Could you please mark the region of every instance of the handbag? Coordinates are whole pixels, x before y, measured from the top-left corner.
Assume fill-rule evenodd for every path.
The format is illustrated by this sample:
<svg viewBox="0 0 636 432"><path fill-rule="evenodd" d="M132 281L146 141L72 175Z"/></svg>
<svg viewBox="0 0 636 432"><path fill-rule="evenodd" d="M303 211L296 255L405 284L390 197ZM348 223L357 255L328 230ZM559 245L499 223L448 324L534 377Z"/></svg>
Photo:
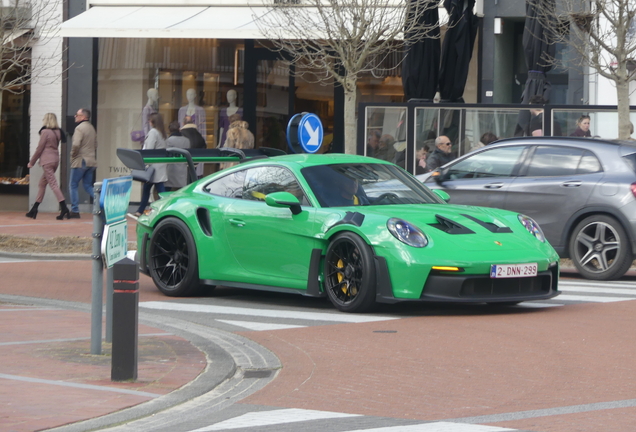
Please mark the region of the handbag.
<svg viewBox="0 0 636 432"><path fill-rule="evenodd" d="M133 142L138 142L143 143L145 139L145 133L143 129L141 130L134 130L130 132L130 137ZM143 110L139 115L135 123L139 123L143 113ZM142 128L144 127L142 124Z"/></svg>
<svg viewBox="0 0 636 432"><path fill-rule="evenodd" d="M143 182L147 183L150 182L154 174L155 170L153 166L148 166L143 170L132 170L131 175L133 179L134 180Z"/></svg>
<svg viewBox="0 0 636 432"><path fill-rule="evenodd" d="M131 140L134 142L143 142L145 138L145 135L143 130L138 130L136 131L131 131L130 134Z"/></svg>

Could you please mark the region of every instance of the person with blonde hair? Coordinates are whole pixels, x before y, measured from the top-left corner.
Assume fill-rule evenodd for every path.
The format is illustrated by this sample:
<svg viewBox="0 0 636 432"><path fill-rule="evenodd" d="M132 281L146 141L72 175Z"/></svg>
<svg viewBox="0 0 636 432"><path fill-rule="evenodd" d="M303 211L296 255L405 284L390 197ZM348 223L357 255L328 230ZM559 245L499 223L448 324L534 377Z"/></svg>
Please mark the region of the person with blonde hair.
<svg viewBox="0 0 636 432"><path fill-rule="evenodd" d="M254 148L255 142L255 138L252 132L250 131L248 122L241 120L241 116L237 113L229 117L231 122L227 132L226 139L223 147L227 147L239 149L250 149ZM228 162L220 164L220 169L224 169L237 164L233 162Z"/></svg>
<svg viewBox="0 0 636 432"><path fill-rule="evenodd" d="M43 125L39 132L40 138L37 148L27 165L29 169L33 167L38 160L43 170L43 174L39 182L37 197L31 209L25 216L31 218L36 219L39 205L43 201L47 183L55 195L60 205L61 213L56 219L61 220L69 211L62 193L56 180L55 173L59 164L59 142L66 142L66 137L63 131L59 127L55 113L46 113L43 119Z"/></svg>
<svg viewBox="0 0 636 432"><path fill-rule="evenodd" d="M576 123L577 125L575 131L570 134L570 136L577 137L591 137L590 124L590 115L581 115Z"/></svg>

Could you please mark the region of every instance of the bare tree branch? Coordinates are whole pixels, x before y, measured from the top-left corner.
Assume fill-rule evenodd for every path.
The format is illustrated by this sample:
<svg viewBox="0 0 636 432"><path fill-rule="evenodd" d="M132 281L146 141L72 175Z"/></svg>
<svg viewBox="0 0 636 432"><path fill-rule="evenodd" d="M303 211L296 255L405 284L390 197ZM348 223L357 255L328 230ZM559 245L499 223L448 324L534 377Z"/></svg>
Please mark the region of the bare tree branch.
<svg viewBox="0 0 636 432"><path fill-rule="evenodd" d="M603 77L613 82L616 87L618 104L619 128L619 138L626 139L630 137L629 104L629 83L636 80L636 70L628 70L628 64L636 65L636 0L559 0L559 10L541 0L528 0L535 5L539 14L539 18L546 28L553 43L563 43L571 49L579 60L578 65L587 66ZM555 59L550 60L555 63L561 63Z"/></svg>
<svg viewBox="0 0 636 432"><path fill-rule="evenodd" d="M5 91L13 93L22 93L25 89L25 85L40 81L53 82L61 78L60 73L52 73L53 67L62 63L61 49L62 39L57 36L59 24L61 23L61 0L4 0L0 9L0 66L0 92ZM45 51L51 54L41 55L35 58L32 55L32 47L37 42L45 47Z"/></svg>
<svg viewBox="0 0 636 432"><path fill-rule="evenodd" d="M355 117L357 80L364 73L376 73L385 70L384 61L394 50L401 50L404 45L430 36L436 26L422 24L424 11L439 7L440 0L397 1L377 0L265 0L267 12L254 18L262 33L273 45L272 50L287 53L288 63L296 65L296 75L313 82L330 83L336 82L343 87L345 94L345 153L356 153L356 132Z"/></svg>

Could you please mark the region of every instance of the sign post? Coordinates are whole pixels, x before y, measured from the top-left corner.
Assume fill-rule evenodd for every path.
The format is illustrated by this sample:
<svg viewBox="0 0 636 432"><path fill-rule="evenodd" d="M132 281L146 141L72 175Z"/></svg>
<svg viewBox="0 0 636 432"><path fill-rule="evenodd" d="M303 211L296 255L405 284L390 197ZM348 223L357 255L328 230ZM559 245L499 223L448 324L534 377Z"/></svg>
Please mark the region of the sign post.
<svg viewBox="0 0 636 432"><path fill-rule="evenodd" d="M117 178L105 179L101 184L100 194L95 193L94 208L94 229L94 233L93 257L95 261L94 267L99 266L99 270L93 272L93 286L97 285L99 280L99 292L94 292L93 299L93 317L92 342L91 354L101 354L102 287L103 271L105 265L107 269L106 324L106 342L112 342L113 288L112 266L118 261L126 257L127 247L127 226L125 218L128 208L132 186L132 176L126 176ZM99 224L99 228L95 228L97 223Z"/></svg>
<svg viewBox="0 0 636 432"><path fill-rule="evenodd" d="M91 257L93 261L92 266L91 316L91 354L96 355L101 355L102 321L102 316L103 278L103 267L102 258L100 254L100 240L103 234L103 222L99 205L102 182L96 182L93 187L94 191L93 216L93 235L92 253Z"/></svg>

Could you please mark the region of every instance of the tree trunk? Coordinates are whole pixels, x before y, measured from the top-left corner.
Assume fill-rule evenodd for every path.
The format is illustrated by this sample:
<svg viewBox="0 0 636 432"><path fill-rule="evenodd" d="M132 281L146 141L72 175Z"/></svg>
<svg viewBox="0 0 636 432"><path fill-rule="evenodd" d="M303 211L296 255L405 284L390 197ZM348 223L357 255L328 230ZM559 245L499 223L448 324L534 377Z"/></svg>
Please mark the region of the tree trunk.
<svg viewBox="0 0 636 432"><path fill-rule="evenodd" d="M356 101L357 97L355 80L353 84L349 81L349 85L345 86L344 91L344 150L346 154L357 154L357 136L356 113Z"/></svg>
<svg viewBox="0 0 636 432"><path fill-rule="evenodd" d="M630 122L629 89L629 80L625 79L616 82L617 97L618 125L618 138L622 140L626 140L630 138Z"/></svg>

